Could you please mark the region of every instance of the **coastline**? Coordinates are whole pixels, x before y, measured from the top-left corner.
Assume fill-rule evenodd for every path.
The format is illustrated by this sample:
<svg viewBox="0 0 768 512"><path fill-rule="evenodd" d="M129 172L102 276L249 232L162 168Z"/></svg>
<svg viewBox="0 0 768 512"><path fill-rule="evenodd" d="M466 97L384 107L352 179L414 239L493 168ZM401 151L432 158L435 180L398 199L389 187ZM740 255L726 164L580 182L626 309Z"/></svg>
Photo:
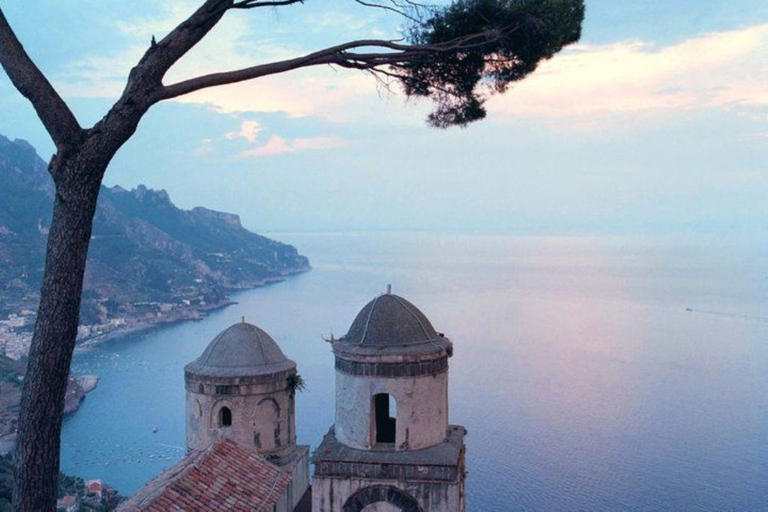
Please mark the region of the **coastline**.
<svg viewBox="0 0 768 512"><path fill-rule="evenodd" d="M87 351L103 343L126 336L151 330L158 327L166 325L172 325L180 322L201 320L206 317L209 313L225 308L231 305L238 303L228 298L212 305L185 308L171 314L150 319L139 320L123 326L118 327L110 332L87 338L77 343L75 349L75 353Z"/></svg>
<svg viewBox="0 0 768 512"><path fill-rule="evenodd" d="M122 337L149 331L155 328L187 321L200 321L212 312L220 310L238 303L227 295L225 299L214 304L207 304L203 306L190 306L176 310L169 314L152 318L138 320L118 327L111 331L78 341L75 347L75 353L81 353L89 350L105 342L118 339ZM304 268L299 268L276 277L266 278L249 286L230 288L228 292L233 293L248 291L283 282L286 278L310 271L312 267L308 266Z"/></svg>
<svg viewBox="0 0 768 512"><path fill-rule="evenodd" d="M169 314L148 319L137 320L128 324L120 326L111 331L76 342L75 353L80 353L88 351L106 342L118 339L164 326L168 326L182 322L202 320L212 312L217 311L238 303L228 296L215 304L191 306L178 309ZM88 393L96 389L99 379L98 375L70 375L70 386L67 393L68 404L65 408L65 415L73 414L77 411ZM230 293L243 292L282 282L288 277L308 272L312 267L308 267L290 272L279 277L267 278L251 286L247 286L229 289ZM8 432L0 436L0 455L7 453L15 446L16 432Z"/></svg>

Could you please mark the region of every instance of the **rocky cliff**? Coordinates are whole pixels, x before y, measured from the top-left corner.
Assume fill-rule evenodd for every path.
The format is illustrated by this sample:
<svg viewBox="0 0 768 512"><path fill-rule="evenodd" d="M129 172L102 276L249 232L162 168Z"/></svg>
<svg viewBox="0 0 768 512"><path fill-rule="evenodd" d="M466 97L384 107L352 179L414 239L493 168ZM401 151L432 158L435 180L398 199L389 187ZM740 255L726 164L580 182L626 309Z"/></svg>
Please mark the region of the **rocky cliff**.
<svg viewBox="0 0 768 512"><path fill-rule="evenodd" d="M115 325L127 319L158 316L180 309L198 308L205 309L225 302L229 291L258 286L310 268L308 260L293 247L256 234L245 229L236 215L199 208L184 210L175 207L167 192L152 190L142 186L130 191L117 186L102 189L95 218L86 276L81 321L83 325ZM11 141L0 135L0 320L35 308L42 276L46 238L51 218L54 189L44 163L29 144L22 140Z"/></svg>

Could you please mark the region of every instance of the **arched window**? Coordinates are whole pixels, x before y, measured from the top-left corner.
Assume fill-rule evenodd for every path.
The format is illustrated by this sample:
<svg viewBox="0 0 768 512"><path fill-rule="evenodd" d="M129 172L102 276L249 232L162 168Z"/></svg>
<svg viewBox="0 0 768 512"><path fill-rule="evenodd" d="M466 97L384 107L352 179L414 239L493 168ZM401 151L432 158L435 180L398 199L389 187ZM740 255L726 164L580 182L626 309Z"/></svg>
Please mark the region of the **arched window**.
<svg viewBox="0 0 768 512"><path fill-rule="evenodd" d="M403 512L423 512L423 509L416 499L405 491L393 486L381 485L373 485L358 490L347 499L342 508L342 512L364 512L370 510L397 510Z"/></svg>
<svg viewBox="0 0 768 512"><path fill-rule="evenodd" d="M232 425L232 414L231 410L227 407L221 407L219 414L219 422L221 427L228 427Z"/></svg>
<svg viewBox="0 0 768 512"><path fill-rule="evenodd" d="M375 440L376 443L395 443L396 435L396 420L397 416L396 405L396 401L393 396L385 393L374 395L374 410L376 431Z"/></svg>

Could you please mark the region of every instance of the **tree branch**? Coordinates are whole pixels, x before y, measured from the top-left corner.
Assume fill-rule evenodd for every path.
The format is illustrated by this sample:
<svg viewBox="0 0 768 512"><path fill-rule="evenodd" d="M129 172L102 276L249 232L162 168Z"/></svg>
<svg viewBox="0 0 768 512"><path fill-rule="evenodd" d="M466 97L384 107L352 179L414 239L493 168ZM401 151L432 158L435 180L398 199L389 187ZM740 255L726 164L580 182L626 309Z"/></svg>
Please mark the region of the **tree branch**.
<svg viewBox="0 0 768 512"><path fill-rule="evenodd" d="M431 55L471 48L472 46L483 43L489 37L485 34L477 34L460 38L437 45L407 45L385 40L363 40L353 41L314 52L301 57L259 65L232 71L211 74L193 78L164 87L157 94L157 101L169 99L207 88L240 82L302 68L325 64L334 64L345 68L368 69L384 65L395 65L413 61L420 58L427 58ZM356 53L348 51L359 48L379 48L390 51L367 53Z"/></svg>
<svg viewBox="0 0 768 512"><path fill-rule="evenodd" d="M353 0L357 3L363 6L368 7L376 8L395 13L415 23L421 23L422 20L418 18L407 13L406 10L399 6L395 2L391 2L398 7L396 7L380 4L368 2L364 0Z"/></svg>
<svg viewBox="0 0 768 512"><path fill-rule="evenodd" d="M248 0L241 0L236 2L232 6L232 8L239 9L249 9L263 7L270 7L285 6L304 2L304 0L276 0L270 1Z"/></svg>
<svg viewBox="0 0 768 512"><path fill-rule="evenodd" d="M14 86L29 100L58 149L74 144L80 140L83 130L72 112L47 79L35 64L26 52L8 23L0 8L0 46L3 50L0 54L0 62Z"/></svg>
<svg viewBox="0 0 768 512"><path fill-rule="evenodd" d="M203 89L223 85L235 83L306 67L324 64L339 64L339 57L333 52L327 52L320 55L312 54L302 57L255 66L233 71L206 75L190 79L164 87L158 96L160 100L166 100Z"/></svg>
<svg viewBox="0 0 768 512"><path fill-rule="evenodd" d="M162 88L162 79L169 69L190 50L201 41L233 5L233 0L207 0L202 6L161 40L151 45L130 73L121 99L131 98L131 100L146 103L146 108L156 101L154 94Z"/></svg>
<svg viewBox="0 0 768 512"><path fill-rule="evenodd" d="M306 67L327 64L336 64L348 67L349 55L345 56L342 49L334 47L293 59L264 64L227 72L217 73L197 77L164 87L159 95L162 100L176 97L206 88L235 83ZM400 53L391 53L392 59Z"/></svg>

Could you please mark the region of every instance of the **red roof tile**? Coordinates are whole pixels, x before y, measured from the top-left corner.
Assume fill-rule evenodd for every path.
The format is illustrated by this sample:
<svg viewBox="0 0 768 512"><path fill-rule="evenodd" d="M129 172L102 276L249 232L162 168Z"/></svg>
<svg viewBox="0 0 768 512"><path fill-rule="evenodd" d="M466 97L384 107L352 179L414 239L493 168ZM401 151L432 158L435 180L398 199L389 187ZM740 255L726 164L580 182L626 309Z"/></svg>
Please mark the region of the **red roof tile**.
<svg viewBox="0 0 768 512"><path fill-rule="evenodd" d="M282 470L259 455L240 446L232 440L226 439L205 450L191 454L156 477L130 499L122 504L118 510L123 511L131 510L154 512L182 511L187 512L220 511L251 512L258 509L269 511L285 491L292 478L291 474Z"/></svg>

